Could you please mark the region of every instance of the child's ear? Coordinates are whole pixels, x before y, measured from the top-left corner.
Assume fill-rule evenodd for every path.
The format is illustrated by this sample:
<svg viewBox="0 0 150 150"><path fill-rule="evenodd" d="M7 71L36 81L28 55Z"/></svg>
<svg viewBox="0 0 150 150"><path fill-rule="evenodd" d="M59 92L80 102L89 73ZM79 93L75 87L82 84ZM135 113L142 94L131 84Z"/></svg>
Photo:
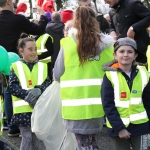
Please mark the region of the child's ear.
<svg viewBox="0 0 150 150"><path fill-rule="evenodd" d="M136 59L138 55L138 53L136 53L134 58Z"/></svg>
<svg viewBox="0 0 150 150"><path fill-rule="evenodd" d="M19 50L19 53L22 57L23 55L23 49L21 47Z"/></svg>

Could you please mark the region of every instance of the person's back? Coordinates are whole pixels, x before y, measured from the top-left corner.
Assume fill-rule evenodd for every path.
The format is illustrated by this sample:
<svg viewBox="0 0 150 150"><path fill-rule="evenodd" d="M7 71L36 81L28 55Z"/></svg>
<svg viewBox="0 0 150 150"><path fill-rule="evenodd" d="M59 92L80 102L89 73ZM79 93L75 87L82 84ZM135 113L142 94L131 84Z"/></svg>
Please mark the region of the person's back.
<svg viewBox="0 0 150 150"><path fill-rule="evenodd" d="M64 27L64 23L61 22L61 17L59 13L58 12L54 12L52 15L52 21L48 24L46 28L46 32L52 36L54 40L54 53L51 57L52 68L53 68L59 52L60 48L60 41L64 36L63 31Z"/></svg>
<svg viewBox="0 0 150 150"><path fill-rule="evenodd" d="M100 34L99 25L96 19L96 15L94 11L89 7L85 7L81 6L76 9L75 15L73 19L73 27L69 32L69 36L62 39L61 42L61 49L57 58L53 71L53 76L55 81L60 81L61 85L62 112L62 115L66 129L74 133L76 137L77 141L81 138L83 139L78 145L80 149L86 149L90 146L92 149L99 150L95 140L95 134L101 131L103 124L103 118L104 114L103 109L101 103L101 97L99 93L99 89L101 89L101 80L104 74L102 67L104 63L113 60L113 48L112 44L114 39L108 35ZM90 141L90 145L86 144ZM87 143L85 142L87 139Z"/></svg>

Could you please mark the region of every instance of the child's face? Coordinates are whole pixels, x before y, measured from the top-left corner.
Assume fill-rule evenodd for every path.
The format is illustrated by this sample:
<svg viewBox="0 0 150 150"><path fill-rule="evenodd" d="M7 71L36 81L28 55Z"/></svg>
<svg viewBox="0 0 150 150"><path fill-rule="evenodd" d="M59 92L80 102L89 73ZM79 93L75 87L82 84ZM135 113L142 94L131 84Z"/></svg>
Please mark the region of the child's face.
<svg viewBox="0 0 150 150"><path fill-rule="evenodd" d="M67 22L65 25L64 32L64 36L67 37L68 36L68 32L72 26L72 22L70 21L71 22Z"/></svg>
<svg viewBox="0 0 150 150"><path fill-rule="evenodd" d="M130 46L121 46L121 48L120 46L114 54L115 59L117 60L120 65L131 65L134 60L136 59L137 55L135 52L135 50Z"/></svg>
<svg viewBox="0 0 150 150"><path fill-rule="evenodd" d="M22 55L23 59L27 62L33 62L37 57L37 52L36 43L32 41L28 41L27 43L26 41L26 44L24 48L25 49L21 49L19 50L21 55Z"/></svg>

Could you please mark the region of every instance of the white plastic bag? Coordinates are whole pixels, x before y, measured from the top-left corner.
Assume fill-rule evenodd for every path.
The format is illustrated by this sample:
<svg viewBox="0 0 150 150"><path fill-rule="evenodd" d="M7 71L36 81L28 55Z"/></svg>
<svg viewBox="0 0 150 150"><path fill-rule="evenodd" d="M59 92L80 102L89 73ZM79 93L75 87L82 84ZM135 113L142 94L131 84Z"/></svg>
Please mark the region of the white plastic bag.
<svg viewBox="0 0 150 150"><path fill-rule="evenodd" d="M61 106L60 89L60 84L56 81L54 81L43 93L38 100L34 108L34 110L31 117L31 126L32 132L34 132L39 139L43 141L46 148L46 150L77 150L78 148L76 139L74 134L66 130L65 126L63 125L63 121L61 113L61 109L62 105Z"/></svg>

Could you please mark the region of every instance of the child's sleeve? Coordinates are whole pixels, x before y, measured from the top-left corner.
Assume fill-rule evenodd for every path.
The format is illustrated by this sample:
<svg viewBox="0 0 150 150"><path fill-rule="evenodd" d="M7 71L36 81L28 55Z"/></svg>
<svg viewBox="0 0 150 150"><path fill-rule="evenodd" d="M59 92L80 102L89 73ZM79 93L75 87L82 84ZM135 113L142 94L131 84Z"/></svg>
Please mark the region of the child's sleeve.
<svg viewBox="0 0 150 150"><path fill-rule="evenodd" d="M121 130L126 129L126 128L121 119L117 109L115 106L114 97L114 90L112 85L110 81L107 77L108 76L104 75L101 91L102 104L107 118L109 121L112 127L115 131L115 132L119 133Z"/></svg>
<svg viewBox="0 0 150 150"><path fill-rule="evenodd" d="M60 82L60 77L64 74L65 70L64 57L64 53L63 46L60 50L56 60L55 63L53 71L53 76L54 80Z"/></svg>
<svg viewBox="0 0 150 150"><path fill-rule="evenodd" d="M19 80L15 73L14 74L14 70L12 68L10 73L9 80L9 88L10 92L12 95L22 99L26 98L24 97L27 96L27 90L23 89L22 88L19 84Z"/></svg>

